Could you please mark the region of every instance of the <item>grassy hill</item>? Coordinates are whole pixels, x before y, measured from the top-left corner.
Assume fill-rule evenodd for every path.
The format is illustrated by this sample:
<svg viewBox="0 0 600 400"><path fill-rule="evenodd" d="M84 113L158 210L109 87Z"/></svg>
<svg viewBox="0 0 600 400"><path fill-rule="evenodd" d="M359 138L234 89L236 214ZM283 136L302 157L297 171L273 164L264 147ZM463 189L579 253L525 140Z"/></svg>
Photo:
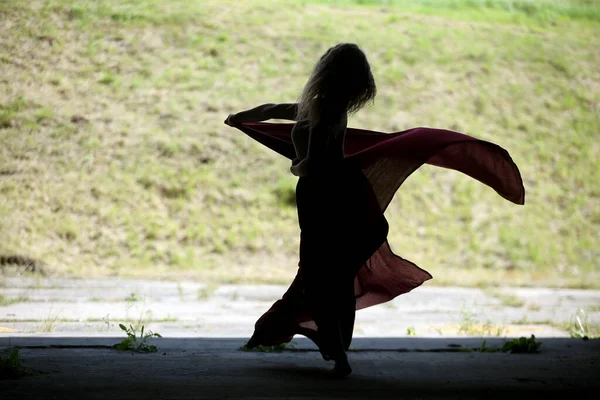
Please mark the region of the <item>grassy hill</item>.
<svg viewBox="0 0 600 400"><path fill-rule="evenodd" d="M228 114L268 102L295 101L315 61L330 45L346 41L359 43L371 61L379 92L374 106L361 111L350 120L350 126L391 132L421 126L455 129L505 146L521 170L528 196L524 208L504 201L492 190L456 172L426 166L411 176L396 196L387 213L391 225L390 240L393 250L434 274L433 284L547 284L577 287L600 287L600 254L600 142L600 5L593 1L428 0L414 1L337 1L109 0L90 2L62 0L25 2L9 0L0 2L0 255L19 254L45 261L53 274L139 276L231 282L288 282L296 272L298 231L293 195L295 181L285 160L222 122Z"/></svg>

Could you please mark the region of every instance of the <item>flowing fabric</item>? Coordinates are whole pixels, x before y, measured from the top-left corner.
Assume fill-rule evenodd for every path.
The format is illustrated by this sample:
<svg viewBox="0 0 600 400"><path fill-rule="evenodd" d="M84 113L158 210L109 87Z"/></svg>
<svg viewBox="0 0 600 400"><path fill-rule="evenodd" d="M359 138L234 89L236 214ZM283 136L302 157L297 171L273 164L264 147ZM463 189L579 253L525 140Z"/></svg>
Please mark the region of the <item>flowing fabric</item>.
<svg viewBox="0 0 600 400"><path fill-rule="evenodd" d="M356 236L361 239L347 248L356 249L355 259L364 260L357 266L352 266L352 259L340 256L340 261L348 263L354 277L354 293L357 310L386 302L421 285L432 277L427 271L393 253L387 240L387 220L382 216L397 190L412 173L424 164L452 169L463 173L494 189L500 196L516 204L524 205L525 192L519 170L507 151L498 145L454 131L420 127L396 133L388 133L348 128L344 144L345 164L358 171L365 182L355 181L364 193L367 204L365 208L362 222L357 224L359 229L368 230L365 234ZM295 334L303 334L319 344L318 329L305 298L306 282L305 272L301 262L296 277L287 291L256 323L254 333L248 345L274 345L290 341ZM294 124L261 123L244 123L234 126L255 140L289 159L295 158L295 151L291 138L291 131ZM305 235L301 234L301 248L305 247ZM340 246L332 239L332 248L339 250ZM348 214L349 222L357 216ZM349 347L349 339L345 340L345 348ZM364 221L365 214L372 224Z"/></svg>

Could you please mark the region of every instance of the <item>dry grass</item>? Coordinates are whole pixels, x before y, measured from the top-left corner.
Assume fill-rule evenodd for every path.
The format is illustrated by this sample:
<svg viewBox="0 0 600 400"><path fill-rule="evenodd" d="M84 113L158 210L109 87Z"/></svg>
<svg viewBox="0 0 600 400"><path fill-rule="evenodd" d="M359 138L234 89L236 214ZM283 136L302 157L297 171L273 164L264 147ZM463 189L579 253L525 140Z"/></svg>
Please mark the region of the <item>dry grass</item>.
<svg viewBox="0 0 600 400"><path fill-rule="evenodd" d="M395 251L431 271L439 284L483 285L492 282L582 287L599 286L600 176L598 132L600 127L600 53L594 43L600 31L597 19L568 16L551 20L541 18L542 12L509 14L501 6L483 11L463 6L444 13L421 2L415 7L325 5L321 2L249 1L120 1L78 2L69 0L21 2L14 0L0 3L0 253L21 253L47 262L54 273L182 278L187 277L222 282L286 282L295 274L298 231L295 210L284 201L295 186L285 161L222 123L227 114L265 102L294 101L316 59L330 45L343 40L361 43L370 58L379 87L377 104L353 117L349 125L392 132L420 125L456 129L507 147L521 169L527 192L526 207L513 206L482 185L454 172L426 167L411 176L386 213L391 223L390 241Z"/></svg>

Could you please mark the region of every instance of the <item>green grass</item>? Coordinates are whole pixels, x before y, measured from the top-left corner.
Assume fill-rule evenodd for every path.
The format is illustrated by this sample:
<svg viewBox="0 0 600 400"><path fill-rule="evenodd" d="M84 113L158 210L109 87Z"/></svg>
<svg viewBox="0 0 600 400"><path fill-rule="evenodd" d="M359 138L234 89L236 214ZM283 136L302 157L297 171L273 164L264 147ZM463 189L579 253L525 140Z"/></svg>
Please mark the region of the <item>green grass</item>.
<svg viewBox="0 0 600 400"><path fill-rule="evenodd" d="M600 7L592 0L475 0L318 0L314 3L348 6L356 5L376 8L391 7L402 12L414 14L436 15L470 21L492 21L497 23L514 24L524 24L529 25L533 22L537 25L543 26L547 25L552 26L571 22L580 23L590 22L595 23L600 22Z"/></svg>
<svg viewBox="0 0 600 400"><path fill-rule="evenodd" d="M489 290L485 293L501 301L503 306L508 307L513 307L517 308L521 307L525 305L525 301L524 301L515 295L503 293L499 291L493 290Z"/></svg>
<svg viewBox="0 0 600 400"><path fill-rule="evenodd" d="M213 295L218 288L217 284L212 283L205 286L197 290L197 297L196 295L197 300L209 300Z"/></svg>
<svg viewBox="0 0 600 400"><path fill-rule="evenodd" d="M470 336L501 336L505 334L506 328L501 325L495 325L488 321L488 322L483 323L475 316L473 312L463 305L461 308L461 317L458 326L458 333Z"/></svg>
<svg viewBox="0 0 600 400"><path fill-rule="evenodd" d="M371 61L379 91L375 105L352 117L349 125L391 132L423 125L455 129L499 144L508 149L521 170L527 192L527 204L520 208L504 201L490 189L458 173L426 166L408 179L388 209L392 249L433 273L434 283L480 286L499 284L599 287L600 175L598 133L600 129L600 53L595 45L600 33L600 5L587 1L432 0L410 1L168 1L164 0L79 2L72 0L25 2L12 0L1 2L0 93L0 253L24 254L47 262L49 271L83 276L104 275L182 279L195 278L215 282L289 282L297 267L298 230L293 198L294 181L286 161L222 122L228 114L266 102L283 102L296 100L315 61L327 47L343 40L361 44Z"/></svg>
<svg viewBox="0 0 600 400"><path fill-rule="evenodd" d="M136 293L131 293L126 297L125 296L124 301L131 303L140 301L140 299Z"/></svg>
<svg viewBox="0 0 600 400"><path fill-rule="evenodd" d="M28 302L30 301L29 297L25 296L15 297L5 297L4 295L0 294L0 306L6 306L22 302Z"/></svg>
<svg viewBox="0 0 600 400"><path fill-rule="evenodd" d="M518 325L547 325L554 326L557 325L553 322L549 320L531 320L526 316L525 316L521 318L522 319L512 321L511 324Z"/></svg>
<svg viewBox="0 0 600 400"><path fill-rule="evenodd" d="M58 323L62 322L57 313L53 315L51 311L49 311L47 318L43 320L41 320L39 325L36 329L37 332L53 332L57 326Z"/></svg>

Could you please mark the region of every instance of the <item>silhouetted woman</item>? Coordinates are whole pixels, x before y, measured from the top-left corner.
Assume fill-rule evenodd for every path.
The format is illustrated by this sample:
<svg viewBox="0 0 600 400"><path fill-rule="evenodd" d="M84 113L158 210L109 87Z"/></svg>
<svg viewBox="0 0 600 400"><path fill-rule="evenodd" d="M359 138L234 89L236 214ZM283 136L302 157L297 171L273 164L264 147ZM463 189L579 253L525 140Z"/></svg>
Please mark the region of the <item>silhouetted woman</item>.
<svg viewBox="0 0 600 400"><path fill-rule="evenodd" d="M267 105L229 116L225 123L232 125L242 122L260 121L272 118L297 120L291 134L296 154L290 171L298 177L296 196L301 237L300 260L304 284L304 298L298 300L308 305L318 329L318 335L308 334L319 346L324 357L335 361L334 373L344 376L351 372L346 352L351 340L356 306L354 290L354 280L358 270L378 247L372 244L387 235L387 224L381 215L368 215L367 201L376 201L368 196L368 184L359 168L351 163L344 162L344 141L349 113L356 112L375 97L376 87L366 56L356 44L340 44L331 48L320 58L301 95L297 104Z"/></svg>

